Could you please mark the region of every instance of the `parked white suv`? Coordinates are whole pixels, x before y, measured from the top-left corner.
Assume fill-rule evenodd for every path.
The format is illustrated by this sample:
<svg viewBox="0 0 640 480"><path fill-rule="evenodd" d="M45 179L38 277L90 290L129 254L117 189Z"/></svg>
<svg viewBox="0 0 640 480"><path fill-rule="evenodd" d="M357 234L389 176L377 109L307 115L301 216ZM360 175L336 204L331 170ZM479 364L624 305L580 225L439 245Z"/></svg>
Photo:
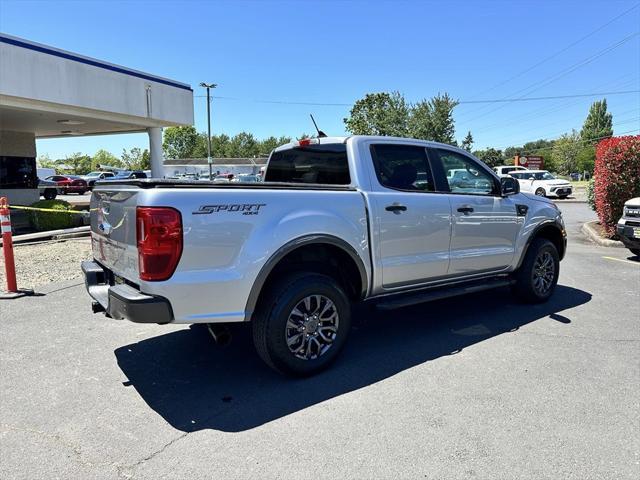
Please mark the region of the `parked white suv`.
<svg viewBox="0 0 640 480"><path fill-rule="evenodd" d="M572 192L572 186L568 180L558 179L546 170L528 170L524 172L511 172L510 175L518 180L522 192L534 193L535 195L547 197L557 197L561 199L567 198Z"/></svg>
<svg viewBox="0 0 640 480"><path fill-rule="evenodd" d="M497 166L493 168L494 172L500 177L504 177L509 175L510 173L515 172L524 171L528 171L527 167L511 165L509 166Z"/></svg>

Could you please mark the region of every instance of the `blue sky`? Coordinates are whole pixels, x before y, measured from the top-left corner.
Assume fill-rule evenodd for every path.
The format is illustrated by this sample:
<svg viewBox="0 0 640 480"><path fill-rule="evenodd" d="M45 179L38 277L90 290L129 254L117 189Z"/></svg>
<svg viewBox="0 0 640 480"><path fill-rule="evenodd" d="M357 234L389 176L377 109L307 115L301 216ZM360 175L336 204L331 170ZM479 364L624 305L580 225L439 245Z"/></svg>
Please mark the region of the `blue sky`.
<svg viewBox="0 0 640 480"><path fill-rule="evenodd" d="M0 0L0 31L125 66L190 83L198 96L204 93L197 85L203 80L220 84L215 94L224 97L213 102L212 125L214 133L234 134L245 129L260 137L300 134L313 131L308 115L312 111L324 132L343 135L348 106L306 106L255 102L261 100L350 104L368 92L398 90L413 102L444 91L461 100L496 99L524 96L552 96L640 89L640 35L615 45L640 30L640 2L624 1L322 1L182 1L22 1ZM553 138L580 126L594 97L482 105L465 103L455 109L456 137L461 140L469 129L475 138L475 148L504 147L540 138ZM58 158L77 151L92 154L101 147L119 155L123 148L146 147L149 139L143 134L38 140L38 153ZM616 134L640 129L640 93L607 97ZM206 131L206 106L204 98L195 97L196 129ZM632 9L606 26L613 18Z"/></svg>

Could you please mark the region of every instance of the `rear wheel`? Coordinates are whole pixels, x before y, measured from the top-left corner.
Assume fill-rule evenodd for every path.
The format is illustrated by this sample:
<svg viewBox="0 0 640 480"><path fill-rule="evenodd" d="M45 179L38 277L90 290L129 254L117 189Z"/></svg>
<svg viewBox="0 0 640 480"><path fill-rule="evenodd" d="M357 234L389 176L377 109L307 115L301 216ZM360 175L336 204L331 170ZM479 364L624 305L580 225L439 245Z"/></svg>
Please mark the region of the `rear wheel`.
<svg viewBox="0 0 640 480"><path fill-rule="evenodd" d="M556 248L554 244L548 240L541 238L536 238L532 242L528 249L520 269L515 274L515 283L513 287L513 291L516 297L525 302L530 303L541 303L547 301L554 292L558 280L559 272L559 256Z"/></svg>
<svg viewBox="0 0 640 480"><path fill-rule="evenodd" d="M546 197L546 193L544 189L543 188L539 188L535 190L535 195L540 196Z"/></svg>
<svg viewBox="0 0 640 480"><path fill-rule="evenodd" d="M43 195L46 200L52 200L56 198L57 194L57 193L56 189L50 188L44 190Z"/></svg>
<svg viewBox="0 0 640 480"><path fill-rule="evenodd" d="M351 306L348 297L334 279L328 276L312 273L298 273L284 277L265 293L256 312L252 326L254 343L259 355L269 366L284 374L298 376L308 376L319 372L327 367L337 357L345 342L350 329Z"/></svg>

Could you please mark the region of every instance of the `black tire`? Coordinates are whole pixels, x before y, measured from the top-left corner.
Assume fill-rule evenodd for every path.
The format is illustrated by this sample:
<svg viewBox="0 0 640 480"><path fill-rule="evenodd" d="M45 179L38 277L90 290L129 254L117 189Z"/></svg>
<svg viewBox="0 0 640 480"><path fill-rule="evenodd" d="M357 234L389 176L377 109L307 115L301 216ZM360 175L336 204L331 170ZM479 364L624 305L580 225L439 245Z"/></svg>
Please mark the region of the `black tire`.
<svg viewBox="0 0 640 480"><path fill-rule="evenodd" d="M351 307L349 299L339 284L331 277L314 273L296 273L282 278L269 288L261 299L252 322L252 331L254 344L259 355L265 363L280 373L293 376L310 376L327 368L338 356L347 338L351 323ZM322 331L327 332L327 322L323 326L315 319L315 329L293 311L306 299L313 296L320 296L320 304L316 306L318 311L329 305L327 299L333 303L332 310L326 313L335 312L338 320L335 334L329 332L325 338L332 337L328 348L320 353L321 343L325 341L317 335ZM290 348L287 343L287 335L298 338L303 346L313 344L309 358L301 358L292 351L299 343L294 343ZM290 328L288 321L293 315L299 330ZM309 304L314 307L316 300L311 299ZM300 355L310 352L304 348ZM323 310L318 316L326 315ZM313 358L314 349L318 354ZM316 336L315 340L309 337Z"/></svg>
<svg viewBox="0 0 640 480"><path fill-rule="evenodd" d="M640 249L634 248L630 248L629 250L636 256L640 257Z"/></svg>
<svg viewBox="0 0 640 480"><path fill-rule="evenodd" d="M520 300L527 303L542 303L547 301L553 294L558 280L559 272L559 256L556 248L554 244L548 240L541 238L536 238L532 242L527 250L525 257L521 266L514 274L515 283L512 288L514 295ZM541 262L545 262L550 259L552 271L542 268ZM545 281L540 280L541 274L545 279Z"/></svg>
<svg viewBox="0 0 640 480"><path fill-rule="evenodd" d="M540 196L546 197L546 193L544 189L543 188L539 188L535 190L535 195Z"/></svg>
<svg viewBox="0 0 640 480"><path fill-rule="evenodd" d="M56 189L50 188L44 190L43 195L46 200L52 200L56 198L57 194L57 193Z"/></svg>

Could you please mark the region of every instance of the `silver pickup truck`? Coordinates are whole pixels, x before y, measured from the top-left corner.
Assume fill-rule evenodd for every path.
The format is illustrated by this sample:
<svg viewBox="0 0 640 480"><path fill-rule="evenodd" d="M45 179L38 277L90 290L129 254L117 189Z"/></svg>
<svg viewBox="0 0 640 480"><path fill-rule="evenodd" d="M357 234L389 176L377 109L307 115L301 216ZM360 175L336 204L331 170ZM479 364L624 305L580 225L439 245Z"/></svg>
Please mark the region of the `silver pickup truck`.
<svg viewBox="0 0 640 480"><path fill-rule="evenodd" d="M387 309L509 285L523 302L545 302L553 293L566 247L566 234L560 211L549 199L520 193L517 180L500 177L469 153L448 145L403 138L354 136L307 139L281 146L271 153L263 182L222 184L148 179L99 183L90 198L93 259L82 265L94 312L105 312L108 317L147 323L206 323L216 333L232 322L250 322L257 351L268 365L286 374L309 375L326 367L340 353L350 329L351 304L375 301L377 308Z"/></svg>

